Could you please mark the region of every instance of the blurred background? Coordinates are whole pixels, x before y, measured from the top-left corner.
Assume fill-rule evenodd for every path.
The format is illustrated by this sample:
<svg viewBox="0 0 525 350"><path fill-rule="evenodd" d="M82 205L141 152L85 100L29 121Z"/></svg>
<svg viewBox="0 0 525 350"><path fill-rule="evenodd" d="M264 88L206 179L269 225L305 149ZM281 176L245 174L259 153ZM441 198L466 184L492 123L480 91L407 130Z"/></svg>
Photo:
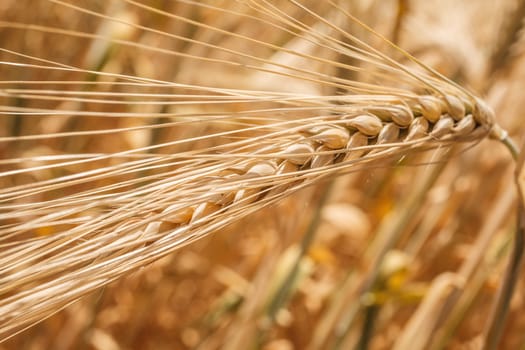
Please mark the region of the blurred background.
<svg viewBox="0 0 525 350"><path fill-rule="evenodd" d="M514 224L516 193L512 180L513 164L507 151L495 141L487 140L468 147L427 152L369 165L364 169L303 189L275 205L242 219L85 297L47 319L0 344L0 349L283 349L478 349L510 249ZM104 105L77 100L64 101L27 95L15 97L7 90L19 88L19 81L48 81L46 89L119 92L131 100L134 92L170 93L165 87L153 84L147 88L112 85L115 73L161 81L229 88L314 93L335 93L332 86L251 70L238 51L327 74L343 74L333 66L314 66L269 47L247 43L226 33L238 33L276 45L335 60L346 58L299 41L287 31L252 20L260 14L246 3L221 0L204 2L151 0L138 2L174 15L170 17L138 6L132 1L71 1L66 3L106 15L102 17L54 2L41 0L2 0L0 4L0 107L0 137L54 133L66 130L102 130L166 122L168 113L180 112L184 107L157 103ZM428 65L485 99L494 110L498 121L520 143L524 137L522 92L525 84L523 45L521 38L522 1L456 1L365 0L339 4L349 12ZM0 160L54 154L112 152L154 144L182 136L198 135L208 126L202 124L180 128L165 128L89 137L0 142ZM525 349L525 287L520 279L500 349ZM349 22L326 1L301 1L304 5L355 35L383 49L406 64L411 64L361 27ZM77 112L68 117L21 118L8 113L16 108L48 109ZM323 30L317 19L291 3L279 0L272 3L298 21ZM55 176L44 171L0 181L0 186L9 187ZM81 112L133 112L156 116L152 118L106 118ZM63 70L18 66L4 62L44 64L50 61L63 63ZM177 36L212 43L231 52L180 40ZM32 166L20 163L1 165L5 171ZM54 227L44 227L31 235L52 235ZM212 31L181 18L220 28L225 32ZM220 64L200 59L211 57L240 64ZM366 70L346 77L366 81ZM234 112L242 107L231 103L220 112ZM115 161L106 159L90 165L95 168ZM196 113L205 113L207 106L192 107ZM68 171L87 170L81 165L74 165ZM109 74L100 77L88 71L101 71ZM82 67L86 71L68 70L67 66ZM125 26L117 20L134 23L135 27ZM60 30L37 30L36 25ZM71 35L76 31L96 36ZM202 4L227 10L222 12ZM27 56L40 57L40 63ZM160 35L158 30L175 36Z"/></svg>

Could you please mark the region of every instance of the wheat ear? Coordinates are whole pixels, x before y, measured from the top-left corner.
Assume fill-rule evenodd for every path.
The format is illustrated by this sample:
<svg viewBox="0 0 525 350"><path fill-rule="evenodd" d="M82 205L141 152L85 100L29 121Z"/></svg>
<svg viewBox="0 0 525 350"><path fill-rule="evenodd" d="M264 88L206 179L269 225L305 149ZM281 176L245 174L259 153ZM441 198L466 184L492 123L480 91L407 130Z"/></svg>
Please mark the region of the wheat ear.
<svg viewBox="0 0 525 350"><path fill-rule="evenodd" d="M13 59L2 62L2 66L14 70L84 75L90 79L63 81L3 81L2 97L10 101L29 100L28 105L5 102L1 109L17 119L43 116L87 118L171 118L168 123L120 127L102 130L73 130L21 135L2 135L1 142L12 145L27 142L49 142L172 128L196 132L190 136L180 134L178 139L107 153L22 154L0 161L8 169L0 172L3 187L0 191L0 339L4 339L58 311L83 296L255 211L278 201L301 188L315 184L325 178L366 168L371 162L458 143L478 141L488 135L506 138L494 122L493 113L481 100L424 65L386 40L381 41L418 67L401 64L311 9L326 5L331 13L377 35L342 7L332 1L309 7L296 1L288 2L298 15L308 17L315 25L303 25L278 7L266 1L245 1L246 12L236 12L190 1L185 2L197 8L261 22L258 16L270 16L272 28L298 40L299 46L319 48L357 59L361 64L353 66L294 49L194 21L129 0L122 3L230 40L243 40L262 50L273 50L275 56L268 58L235 48L226 48L206 41L153 30L124 18L108 15L62 1L50 0L53 4L90 18L127 26L150 35L188 42L225 55L237 55L242 62L174 50L163 49L117 36L11 21L0 21L0 27L74 39L108 43L114 45L166 56L246 69L257 78L268 74L276 79L292 79L316 86L316 94L216 87L104 72L91 67L79 67L5 48L1 51ZM345 79L283 63L279 53L296 59L367 74L363 81ZM174 107L170 112L136 112L145 105ZM344 89L346 94L321 94L322 89ZM115 107L130 106L131 111L115 111ZM82 105L94 105L99 108L82 110ZM121 88L127 93L106 90Z"/></svg>

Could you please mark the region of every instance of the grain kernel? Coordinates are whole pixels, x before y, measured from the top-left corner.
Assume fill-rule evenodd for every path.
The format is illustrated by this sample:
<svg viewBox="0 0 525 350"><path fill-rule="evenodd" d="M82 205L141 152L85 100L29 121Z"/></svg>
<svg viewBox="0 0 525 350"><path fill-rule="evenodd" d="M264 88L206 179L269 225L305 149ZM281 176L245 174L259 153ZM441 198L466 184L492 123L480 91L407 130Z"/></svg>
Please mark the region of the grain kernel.
<svg viewBox="0 0 525 350"><path fill-rule="evenodd" d="M405 107L403 107L399 106L399 107L393 110L391 118L394 123L401 127L407 127L410 125L414 118L412 111Z"/></svg>
<svg viewBox="0 0 525 350"><path fill-rule="evenodd" d="M221 206L214 203L207 202L197 205L196 207L191 218L190 223L190 224L215 212L222 208L221 207Z"/></svg>
<svg viewBox="0 0 525 350"><path fill-rule="evenodd" d="M449 116L447 115L443 117L434 125L432 132L431 131L430 135L435 138L441 138L445 136L451 132L454 126L454 120Z"/></svg>
<svg viewBox="0 0 525 350"><path fill-rule="evenodd" d="M335 154L332 154L328 153L326 154L316 154L313 158L310 167L313 168L317 168L325 166L333 163L335 158ZM316 152L321 152L332 151L332 149L324 145L320 145L316 150Z"/></svg>
<svg viewBox="0 0 525 350"><path fill-rule="evenodd" d="M465 115L466 112L465 105L462 100L457 97L453 95L447 95L446 94L445 99L447 103L447 109L449 114L454 120L458 120L462 119Z"/></svg>
<svg viewBox="0 0 525 350"><path fill-rule="evenodd" d="M297 165L287 160L286 160L282 162L281 163L278 167L276 174L280 175L283 174L287 173L296 172L299 168Z"/></svg>
<svg viewBox="0 0 525 350"><path fill-rule="evenodd" d="M331 149L340 149L345 147L350 137L349 131L345 129L336 128L332 128L325 129L325 130L314 136L314 140L321 143L327 147Z"/></svg>
<svg viewBox="0 0 525 350"><path fill-rule="evenodd" d="M432 123L436 123L440 118L443 113L444 106L442 101L437 98L433 96L427 95L429 96L421 96L418 100L419 107L424 118Z"/></svg>
<svg viewBox="0 0 525 350"><path fill-rule="evenodd" d="M269 162L262 162L256 164L250 168L249 169L246 174L249 175L261 177L274 175L275 174L276 166L273 164Z"/></svg>
<svg viewBox="0 0 525 350"><path fill-rule="evenodd" d="M477 98L476 97L476 102L473 108L473 116L475 120L478 124L485 125L492 125L494 122L494 113L492 109L483 101Z"/></svg>
<svg viewBox="0 0 525 350"><path fill-rule="evenodd" d="M368 145L368 137L360 132L355 132L351 137L346 147L347 153L345 156L344 161L354 160L357 159L366 153L366 149L353 150L355 149L353 148L364 147Z"/></svg>
<svg viewBox="0 0 525 350"><path fill-rule="evenodd" d="M394 123L387 123L382 129L378 136L377 140L377 144L381 144L390 143L398 141L400 130L399 126Z"/></svg>
<svg viewBox="0 0 525 350"><path fill-rule="evenodd" d="M297 143L299 144L294 144L286 148L283 152L283 156L282 157L296 165L302 165L306 163L311 159L314 149L312 145L305 143Z"/></svg>
<svg viewBox="0 0 525 350"><path fill-rule="evenodd" d="M164 221L175 224L181 224L188 223L191 219L193 215L195 208L191 207L186 207L180 208L180 204L176 204L166 208L162 213L169 213L163 220ZM174 211L170 213L172 209ZM178 207L178 209L174 209Z"/></svg>
<svg viewBox="0 0 525 350"><path fill-rule="evenodd" d="M419 117L414 119L409 128L408 135L404 140L409 141L417 139L424 137L428 135L429 127L430 126L428 121L427 118L423 117Z"/></svg>
<svg viewBox="0 0 525 350"><path fill-rule="evenodd" d="M464 118L458 122L456 126L453 127L453 131L455 134L462 135L466 135L470 133L475 129L476 125L476 123L472 115L469 114L469 115Z"/></svg>
<svg viewBox="0 0 525 350"><path fill-rule="evenodd" d="M255 202L258 198L259 197L260 189L258 188L251 188L249 189L244 189L238 190L235 194L233 201L233 203L238 203L242 201L242 204L245 205Z"/></svg>
<svg viewBox="0 0 525 350"><path fill-rule="evenodd" d="M383 125L382 124L381 119L374 115L359 115L348 120L348 126L356 129L363 134L369 136L377 136L381 130Z"/></svg>

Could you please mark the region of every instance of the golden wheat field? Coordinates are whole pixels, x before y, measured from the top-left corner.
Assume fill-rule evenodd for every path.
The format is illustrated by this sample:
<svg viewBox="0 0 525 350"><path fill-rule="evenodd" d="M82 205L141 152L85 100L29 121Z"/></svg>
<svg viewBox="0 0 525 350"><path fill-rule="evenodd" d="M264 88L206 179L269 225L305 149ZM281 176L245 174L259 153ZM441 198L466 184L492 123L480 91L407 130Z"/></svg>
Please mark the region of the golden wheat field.
<svg viewBox="0 0 525 350"><path fill-rule="evenodd" d="M524 114L525 56L522 34L525 1L301 0L1 0L0 5L0 349L170 349L355 350L525 349L525 287L522 268L525 228Z"/></svg>

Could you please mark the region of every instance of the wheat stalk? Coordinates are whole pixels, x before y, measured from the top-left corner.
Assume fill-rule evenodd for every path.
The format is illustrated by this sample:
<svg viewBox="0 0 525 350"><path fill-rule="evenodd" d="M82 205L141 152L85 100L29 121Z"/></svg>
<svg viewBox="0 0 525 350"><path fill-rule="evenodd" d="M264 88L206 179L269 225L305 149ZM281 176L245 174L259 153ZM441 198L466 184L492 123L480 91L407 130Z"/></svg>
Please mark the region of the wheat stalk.
<svg viewBox="0 0 525 350"><path fill-rule="evenodd" d="M60 310L85 295L251 213L276 202L298 190L334 176L363 169L380 159L395 159L412 152L477 141L489 135L505 140L505 134L494 122L493 113L479 98L422 64L381 37L382 51L346 31L340 23L346 21L367 31L372 31L339 4L329 1L322 5L290 1L277 5L264 1L240 1L241 8L231 10L193 1L180 1L196 11L226 15L261 25L266 18L271 29L289 36L293 45L281 46L243 33L225 30L221 23L210 25L129 0L120 2L125 9L146 12L193 28L197 33L192 37L156 30L133 20L126 11L115 15L57 0L38 3L64 9L81 18L102 23L108 31L91 32L13 20L0 21L2 30L27 32L47 38L65 38L92 43L84 65L76 65L10 48L0 48L7 58L0 65L11 73L32 72L38 79L1 81L2 112L16 121L45 120L35 133L0 136L0 145L9 145L9 156L1 160L0 191L0 339L4 339ZM298 81L312 86L310 93L235 88L164 80L98 70L105 53L114 47L142 50L148 54L245 70L251 80L267 82L273 76L276 82ZM148 138L157 130L174 130L172 140L119 147L114 151L78 152L76 142L109 141L114 135L135 135ZM132 39L134 33L182 42L218 54L210 55L159 47ZM79 126L78 118L129 120L135 124L102 129L64 128L67 123ZM366 78L354 81L291 64L285 61L313 63L358 73ZM206 41L206 35L247 43L269 55ZM312 49L329 51L331 55L344 55L356 61L355 65L343 64L328 56L317 56ZM405 58L406 64L399 63L382 52L390 48ZM42 144L35 154L19 152L24 144ZM325 93L321 90L343 90L345 94ZM158 124L158 118L170 118ZM303 15L303 22L293 19ZM330 22L330 15L340 20Z"/></svg>

